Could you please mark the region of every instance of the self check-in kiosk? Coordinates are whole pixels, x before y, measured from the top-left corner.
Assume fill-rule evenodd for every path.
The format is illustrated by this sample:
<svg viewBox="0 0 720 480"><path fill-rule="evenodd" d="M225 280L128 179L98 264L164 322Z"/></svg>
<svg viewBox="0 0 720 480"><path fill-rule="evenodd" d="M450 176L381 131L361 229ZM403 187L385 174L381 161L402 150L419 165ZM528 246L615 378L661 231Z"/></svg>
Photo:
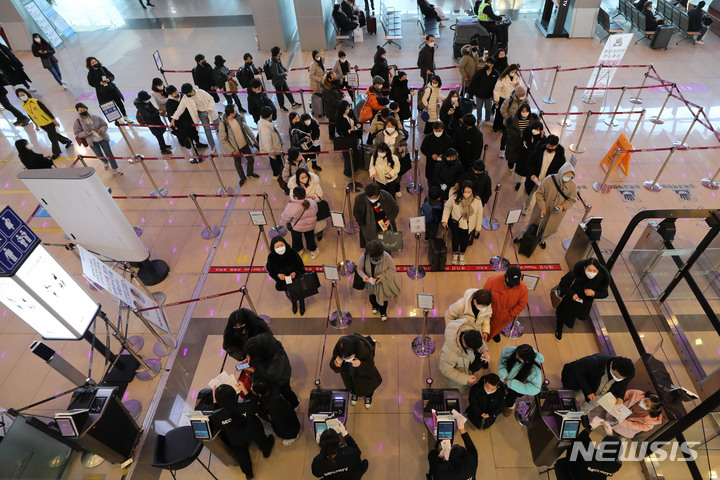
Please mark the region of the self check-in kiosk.
<svg viewBox="0 0 720 480"><path fill-rule="evenodd" d="M349 404L349 392L344 390L315 389L311 391L308 412L310 426L315 435L315 438L325 430L336 426L336 422L340 422L345 423L347 416L347 411Z"/></svg>
<svg viewBox="0 0 720 480"><path fill-rule="evenodd" d="M551 466L572 443L581 430L581 418L583 414L578 407L574 390L548 390L537 395L535 403L531 408L528 432L533 459L535 466Z"/></svg>
<svg viewBox="0 0 720 480"><path fill-rule="evenodd" d="M462 412L460 393L458 389L422 389L423 422L431 433L428 437L429 448L435 448L435 444L439 441L448 440L452 443L454 439L456 431L456 425L455 420L451 412L454 410Z"/></svg>

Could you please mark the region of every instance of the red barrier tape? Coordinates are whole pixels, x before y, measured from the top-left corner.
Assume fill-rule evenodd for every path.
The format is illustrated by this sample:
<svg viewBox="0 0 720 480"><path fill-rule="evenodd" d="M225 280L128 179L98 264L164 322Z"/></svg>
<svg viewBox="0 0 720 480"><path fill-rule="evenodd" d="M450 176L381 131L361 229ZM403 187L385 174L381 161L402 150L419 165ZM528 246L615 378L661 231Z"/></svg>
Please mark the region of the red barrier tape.
<svg viewBox="0 0 720 480"><path fill-rule="evenodd" d="M228 194L224 195L218 194L198 194L194 197L201 198L228 198L232 197L243 198L252 197L261 198L265 195L261 194ZM187 199L190 197L187 195L166 195L161 197L145 196L113 196L112 199Z"/></svg>
<svg viewBox="0 0 720 480"><path fill-rule="evenodd" d="M210 268L207 273L266 273L265 266L219 266ZM475 265L453 266L450 265L446 266L445 271L494 271L490 265L480 264ZM559 264L526 264L518 266L525 271L554 271L563 269ZM305 265L306 271L323 272L323 266L315 266ZM396 271L401 272L405 272L414 265L396 265ZM429 265L423 265L424 268L429 269Z"/></svg>
<svg viewBox="0 0 720 480"><path fill-rule="evenodd" d="M257 153L245 154L214 154L192 155L193 158L211 158L229 157L233 158L237 157L241 158L246 157L283 155L285 152L255 152ZM181 156L171 156L169 157L143 157L143 160L153 160L186 159L189 157ZM307 154L329 154L350 152L348 150L331 150L327 151L305 152ZM131 156L125 156L123 157L101 157L106 159L125 159ZM100 157L83 155L82 158L98 159Z"/></svg>

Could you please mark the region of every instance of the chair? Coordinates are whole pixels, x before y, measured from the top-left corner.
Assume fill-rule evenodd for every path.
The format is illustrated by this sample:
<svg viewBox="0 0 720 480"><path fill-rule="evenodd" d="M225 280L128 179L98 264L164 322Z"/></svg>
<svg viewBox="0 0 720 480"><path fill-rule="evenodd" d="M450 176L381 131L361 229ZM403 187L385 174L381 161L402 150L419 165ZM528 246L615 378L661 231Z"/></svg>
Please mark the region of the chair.
<svg viewBox="0 0 720 480"><path fill-rule="evenodd" d="M608 13L604 9L600 8L598 12L598 22L601 26L608 34L601 39L601 43L605 41L611 34L623 32L623 31L615 22L611 20Z"/></svg>
<svg viewBox="0 0 720 480"><path fill-rule="evenodd" d="M175 471L188 467L196 459L215 480L219 480L198 457L204 447L195 437L191 426L181 426L170 431L165 435L158 435L155 446L154 459L152 465L154 467L169 470L173 478L176 479Z"/></svg>
<svg viewBox="0 0 720 480"><path fill-rule="evenodd" d="M678 24L678 28L684 36L676 43L676 45L683 41L687 39L692 39L695 44L694 35L700 35L700 31L688 31L689 27L689 17L685 14L681 12L680 20Z"/></svg>
<svg viewBox="0 0 720 480"><path fill-rule="evenodd" d="M346 40L350 40L352 43L350 48L354 48L354 31L350 30L345 31L341 31L333 18L332 20L332 24L335 30L337 43L335 44L334 49L337 49L337 46L344 44Z"/></svg>

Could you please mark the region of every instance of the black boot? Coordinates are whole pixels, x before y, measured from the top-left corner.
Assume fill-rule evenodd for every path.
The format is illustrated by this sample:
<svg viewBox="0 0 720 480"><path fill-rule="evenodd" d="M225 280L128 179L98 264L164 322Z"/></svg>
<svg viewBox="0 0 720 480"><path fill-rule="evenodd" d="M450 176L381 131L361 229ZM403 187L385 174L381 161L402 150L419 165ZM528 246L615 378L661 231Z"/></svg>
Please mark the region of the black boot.
<svg viewBox="0 0 720 480"><path fill-rule="evenodd" d="M297 313L298 309L298 302L294 301L292 303L292 313L295 314Z"/></svg>
<svg viewBox="0 0 720 480"><path fill-rule="evenodd" d="M299 303L299 311L301 316L303 316L305 312L306 308L305 302L303 298Z"/></svg>
<svg viewBox="0 0 720 480"><path fill-rule="evenodd" d="M312 161L312 169L319 171L322 171L322 168L318 165L316 161Z"/></svg>

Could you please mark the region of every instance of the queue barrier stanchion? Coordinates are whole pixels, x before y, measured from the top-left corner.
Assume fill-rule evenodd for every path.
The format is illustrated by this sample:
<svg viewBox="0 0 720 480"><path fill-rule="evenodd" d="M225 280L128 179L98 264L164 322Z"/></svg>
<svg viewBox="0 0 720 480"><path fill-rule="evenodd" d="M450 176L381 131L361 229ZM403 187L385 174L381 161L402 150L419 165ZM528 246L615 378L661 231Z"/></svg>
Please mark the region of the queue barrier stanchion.
<svg viewBox="0 0 720 480"><path fill-rule="evenodd" d="M657 183L664 170L672 157L676 150L676 147L672 146L668 155L662 165L657 175L654 180L650 181L650 180L643 182L643 187L647 190L654 192L659 192L663 188Z"/></svg>
<svg viewBox="0 0 720 480"><path fill-rule="evenodd" d="M573 124L569 120L569 115L575 95L577 91L578 86L574 86L564 119L558 121L557 123L562 126L566 126L569 127Z"/></svg>
<svg viewBox="0 0 720 480"><path fill-rule="evenodd" d="M641 123L645 115L646 111L647 110L643 109L641 111L635 127L628 141L632 144L633 139L638 130Z"/></svg>
<svg viewBox="0 0 720 480"><path fill-rule="evenodd" d="M689 136L691 132L703 111L704 107L700 107L684 137L681 141L673 141L673 145L678 148L688 148L688 145L685 143Z"/></svg>
<svg viewBox="0 0 720 480"><path fill-rule="evenodd" d="M620 149L616 149L616 151L614 152L612 161L602 181L593 183L592 188L597 192L604 194L608 193L610 190L609 184L608 186L607 183L610 173L614 170L618 163Z"/></svg>
<svg viewBox="0 0 720 480"><path fill-rule="evenodd" d="M555 67L555 74L554 74L550 90L548 96L542 98L543 102L547 104L552 104L556 103L557 100L552 96L557 77L559 72L560 67L559 65Z"/></svg>
<svg viewBox="0 0 720 480"><path fill-rule="evenodd" d="M274 237L279 235L284 236L288 233L286 227L277 223L272 207L269 201L269 198L267 192L263 192L263 201L269 212L272 221L273 227L270 228L269 234L270 238L274 238Z"/></svg>
<svg viewBox="0 0 720 480"><path fill-rule="evenodd" d="M621 92L618 102L614 111L611 118L609 120L605 120L605 122L608 126L613 127L617 126L620 124L614 120L621 106L621 104L622 100L627 88L626 86L623 86Z"/></svg>
<svg viewBox="0 0 720 480"><path fill-rule="evenodd" d="M718 190L720 187L720 183L718 183L717 179L720 174L720 167L712 177L705 178L700 181L702 186L711 190Z"/></svg>
<svg viewBox="0 0 720 480"><path fill-rule="evenodd" d="M495 193L491 210L490 216L482 219L482 226L485 230L494 231L500 228L500 224L498 219L494 218L494 214L496 207L500 189L501 187L501 183L496 184Z"/></svg>
<svg viewBox="0 0 720 480"><path fill-rule="evenodd" d="M585 99L583 94L582 102L588 104L593 104L597 102L593 98L596 87L601 75L604 65L600 64L598 67L597 74L593 83L592 87L589 91L588 99Z"/></svg>
<svg viewBox="0 0 720 480"><path fill-rule="evenodd" d="M584 211L582 219L579 222L584 223L588 217L590 212L592 208L592 205L586 205ZM572 242L572 238L568 237L563 240L562 245L565 250L569 250L569 248Z"/></svg>
<svg viewBox="0 0 720 480"><path fill-rule="evenodd" d="M87 167L88 166L84 159L82 155L78 155L77 157L77 161L78 161L85 167Z"/></svg>
<svg viewBox="0 0 720 480"><path fill-rule="evenodd" d="M349 154L351 170L351 182L347 184L346 188L351 188L354 192L358 192L362 191L363 187L362 183L356 181L355 172L355 160L354 155L355 157L356 148L350 148L348 154Z"/></svg>
<svg viewBox="0 0 720 480"><path fill-rule="evenodd" d="M673 93L673 91L676 87L676 83L671 83L671 87L665 100L657 116L651 117L649 121L657 125L661 125L665 123L660 118L667 104Z"/></svg>
<svg viewBox="0 0 720 480"><path fill-rule="evenodd" d="M217 195L222 195L223 197L227 194L232 194L235 190L230 187L226 187L223 181L219 171L215 162L215 155L211 154L209 156L210 162L212 166L218 180L220 187L217 191Z"/></svg>
<svg viewBox="0 0 720 480"><path fill-rule="evenodd" d="M632 97L630 97L629 101L634 104L642 104L643 102L642 98L640 96L651 70L652 70L654 65L650 64L647 71L644 75L644 77L640 87L636 95Z"/></svg>
<svg viewBox="0 0 720 480"><path fill-rule="evenodd" d="M506 234L501 251L500 255L492 257L489 262L491 267L496 271L505 271L509 268L510 264L509 260L504 257L507 246L512 234L512 224L508 224L508 228Z"/></svg>
<svg viewBox="0 0 720 480"><path fill-rule="evenodd" d="M343 228L338 227L337 230L341 249L342 259L337 265L339 274L346 277L351 275L355 272L356 266L353 261L348 259L345 248L343 233L342 234Z"/></svg>
<svg viewBox="0 0 720 480"><path fill-rule="evenodd" d="M133 312L156 339L156 342L153 348L153 353L160 357L169 355L173 348L177 346L176 340L172 337L159 335L152 325L141 313L134 309ZM161 314L164 314L161 308L160 310Z"/></svg>
<svg viewBox="0 0 720 480"><path fill-rule="evenodd" d="M423 191L423 185L419 183L418 171L418 167L419 159L417 150L414 150L414 156L413 179L413 183L408 184L406 188L407 192L413 195L420 195Z"/></svg>
<svg viewBox="0 0 720 480"><path fill-rule="evenodd" d="M157 359L152 358L145 361L135 350L132 345L122 333L108 318L104 311L100 310L99 309L98 314L103 320L112 332L112 336L116 338L124 350L131 354L139 363L139 364L145 371L137 371L134 377L141 381L147 381L151 380L157 376L162 368L161 362Z"/></svg>
<svg viewBox="0 0 720 480"><path fill-rule="evenodd" d="M505 327L502 332L507 338L513 340L521 337L524 333L524 329L522 325L519 321L517 315L509 325Z"/></svg>
<svg viewBox="0 0 720 480"><path fill-rule="evenodd" d="M305 114L307 113L305 101L304 96L304 91L301 87L299 90L299 91L301 102L300 102L302 106L303 110L303 114Z"/></svg>
<svg viewBox="0 0 720 480"><path fill-rule="evenodd" d="M423 325L422 334L416 337L412 340L411 347L415 355L420 358L425 358L431 355L435 350L435 342L427 334L427 321L429 312L429 308L423 308ZM429 384L432 384L430 380Z"/></svg>
<svg viewBox="0 0 720 480"><path fill-rule="evenodd" d="M358 232L359 228L357 224L354 219L353 212L353 206L352 199L350 195L350 187L346 185L345 191L348 216L345 225L345 232L348 234L353 234Z"/></svg>
<svg viewBox="0 0 720 480"><path fill-rule="evenodd" d="M159 188L151 174L148 168L145 164L143 156L139 154L137 154L132 158L127 161L132 164L139 163L144 170L154 189L150 194L151 196L157 198L164 197L168 194L168 190L164 188Z"/></svg>
<svg viewBox="0 0 720 480"><path fill-rule="evenodd" d="M336 280L331 280L331 287L335 296L336 310L330 314L329 323L336 329L346 329L352 322L352 316L350 312L341 308L338 289Z"/></svg>
<svg viewBox="0 0 720 480"><path fill-rule="evenodd" d="M408 277L414 280L418 280L424 278L426 274L425 268L419 265L420 238L421 234L419 233L415 233L415 260L414 265L409 267L407 273Z"/></svg>
<svg viewBox="0 0 720 480"><path fill-rule="evenodd" d="M574 153L581 154L587 151L585 147L581 146L581 142L589 120L593 113L592 111L587 111L585 120L578 140L576 144L571 144L568 148Z"/></svg>
<svg viewBox="0 0 720 480"><path fill-rule="evenodd" d="M204 214L200 206L194 193L190 193L188 196L193 202L199 214L204 225L204 227L201 233L201 237L206 240L214 238L220 234L220 228L216 226L211 226Z"/></svg>
<svg viewBox="0 0 720 480"><path fill-rule="evenodd" d="M265 314L260 314L257 310L254 303L251 298L247 291L246 284L240 287L241 294L242 293L247 300L250 308L253 312L266 323L268 324L272 323L271 317Z"/></svg>

